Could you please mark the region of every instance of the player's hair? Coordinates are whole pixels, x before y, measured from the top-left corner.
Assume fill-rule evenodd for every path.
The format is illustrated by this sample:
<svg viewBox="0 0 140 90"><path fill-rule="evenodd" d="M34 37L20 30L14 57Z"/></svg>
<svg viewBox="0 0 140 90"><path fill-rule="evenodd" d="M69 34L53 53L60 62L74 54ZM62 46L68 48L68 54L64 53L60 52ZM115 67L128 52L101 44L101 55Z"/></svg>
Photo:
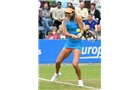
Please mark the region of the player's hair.
<svg viewBox="0 0 140 90"><path fill-rule="evenodd" d="M70 21L74 20L75 18L75 12L74 11L71 13L74 13L72 17L71 16ZM69 6L66 8L70 8L74 10L75 10L75 7L73 6Z"/></svg>

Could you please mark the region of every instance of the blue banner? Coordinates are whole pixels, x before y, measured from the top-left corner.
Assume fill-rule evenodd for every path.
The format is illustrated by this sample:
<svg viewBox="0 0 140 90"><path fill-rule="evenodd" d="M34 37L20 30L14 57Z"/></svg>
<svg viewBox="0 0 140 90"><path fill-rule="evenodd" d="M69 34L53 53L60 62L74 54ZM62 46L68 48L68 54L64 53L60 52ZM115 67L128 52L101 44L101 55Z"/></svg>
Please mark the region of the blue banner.
<svg viewBox="0 0 140 90"><path fill-rule="evenodd" d="M55 62L57 58L57 57L61 51L66 41L67 40L39 40L39 48L38 52L39 56L39 64L42 64L55 63ZM79 63L101 63L101 40L96 41L95 43L91 43L85 40L83 40L84 46L82 48L82 52L80 58ZM68 57L62 62L65 63L71 63L73 59L73 53L71 53L69 57Z"/></svg>

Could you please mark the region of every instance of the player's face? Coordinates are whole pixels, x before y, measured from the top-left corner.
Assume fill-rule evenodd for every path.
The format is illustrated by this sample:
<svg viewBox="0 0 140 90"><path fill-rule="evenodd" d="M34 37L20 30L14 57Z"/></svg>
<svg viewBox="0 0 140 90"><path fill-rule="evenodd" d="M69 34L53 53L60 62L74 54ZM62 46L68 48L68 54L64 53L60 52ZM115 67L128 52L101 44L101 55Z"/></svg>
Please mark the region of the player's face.
<svg viewBox="0 0 140 90"><path fill-rule="evenodd" d="M73 13L70 13L66 12L66 16L69 18L71 18L73 15Z"/></svg>

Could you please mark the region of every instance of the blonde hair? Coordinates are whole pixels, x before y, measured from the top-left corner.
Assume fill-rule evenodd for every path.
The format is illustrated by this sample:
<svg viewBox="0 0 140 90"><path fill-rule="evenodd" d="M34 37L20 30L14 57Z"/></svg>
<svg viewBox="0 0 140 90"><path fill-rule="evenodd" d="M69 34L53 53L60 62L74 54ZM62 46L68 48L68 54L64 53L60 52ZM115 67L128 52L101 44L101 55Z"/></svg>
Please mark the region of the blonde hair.
<svg viewBox="0 0 140 90"><path fill-rule="evenodd" d="M55 30L55 32L57 31L53 28L49 31L49 35L52 35L52 31L53 33Z"/></svg>

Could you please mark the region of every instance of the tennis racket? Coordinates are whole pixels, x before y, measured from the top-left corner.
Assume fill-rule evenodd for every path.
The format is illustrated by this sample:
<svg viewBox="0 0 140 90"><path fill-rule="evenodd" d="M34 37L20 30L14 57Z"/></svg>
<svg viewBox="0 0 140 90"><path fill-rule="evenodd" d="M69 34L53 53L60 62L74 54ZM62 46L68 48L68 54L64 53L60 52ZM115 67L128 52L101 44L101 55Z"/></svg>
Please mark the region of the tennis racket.
<svg viewBox="0 0 140 90"><path fill-rule="evenodd" d="M86 40L92 43L96 42L98 38L98 34L95 30L93 31L89 29L90 30L85 30L83 35Z"/></svg>

